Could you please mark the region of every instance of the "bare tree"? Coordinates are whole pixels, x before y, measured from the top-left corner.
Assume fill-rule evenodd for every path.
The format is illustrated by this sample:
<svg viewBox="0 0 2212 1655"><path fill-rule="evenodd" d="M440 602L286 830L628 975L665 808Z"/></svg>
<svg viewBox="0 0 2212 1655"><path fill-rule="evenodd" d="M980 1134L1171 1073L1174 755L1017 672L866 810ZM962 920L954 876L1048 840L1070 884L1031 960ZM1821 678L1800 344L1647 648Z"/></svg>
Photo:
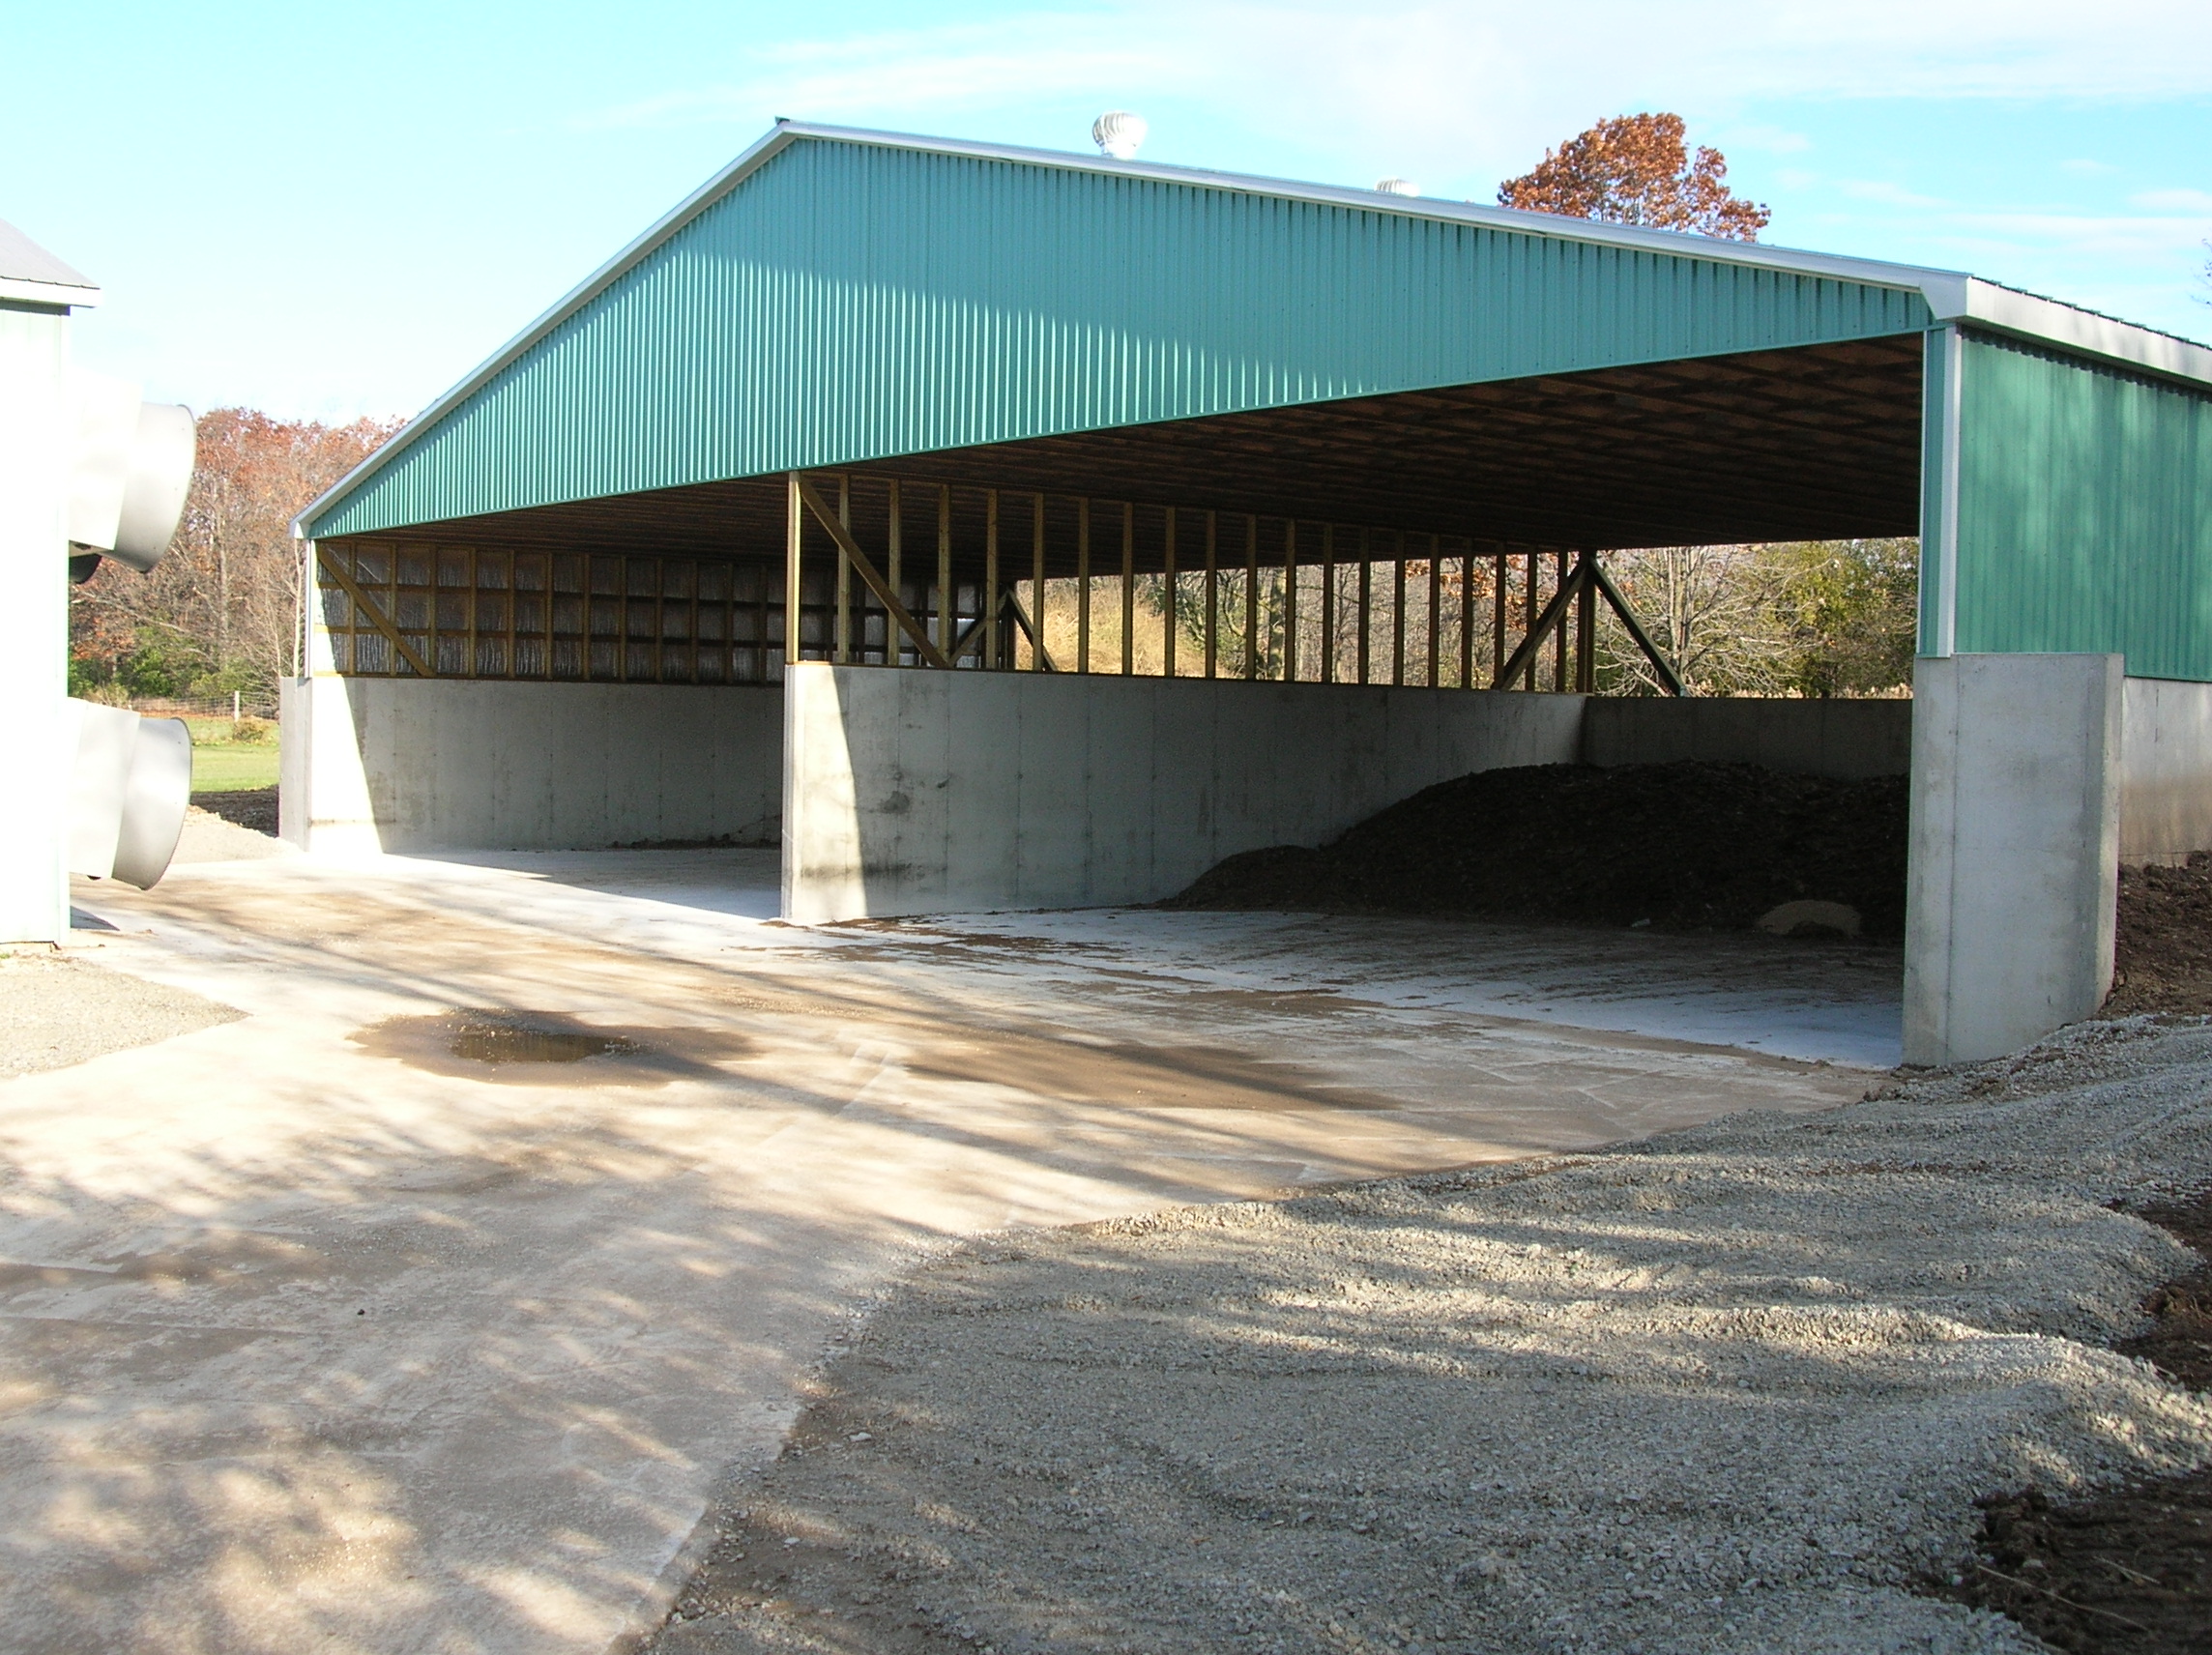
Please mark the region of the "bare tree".
<svg viewBox="0 0 2212 1655"><path fill-rule="evenodd" d="M390 437L399 422L363 419L344 425L280 421L254 410L226 407L199 420L197 465L183 518L169 553L152 574L142 576L109 562L75 591L72 611L72 650L79 682L116 682L140 693L267 694L286 670L297 627L297 554L288 524L295 513Z"/></svg>

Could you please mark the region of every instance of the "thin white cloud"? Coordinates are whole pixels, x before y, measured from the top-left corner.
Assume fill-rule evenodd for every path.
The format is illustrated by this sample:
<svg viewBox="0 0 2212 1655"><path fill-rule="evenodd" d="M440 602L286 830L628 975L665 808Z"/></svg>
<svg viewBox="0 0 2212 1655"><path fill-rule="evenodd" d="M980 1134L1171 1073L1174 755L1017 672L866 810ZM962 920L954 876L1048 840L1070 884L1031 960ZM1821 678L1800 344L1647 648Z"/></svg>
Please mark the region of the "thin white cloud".
<svg viewBox="0 0 2212 1655"><path fill-rule="evenodd" d="M2106 0L2094 30L2082 29L2078 0L1864 0L1847 9L1790 0L1586 0L1565 9L1489 0L1384 0L1353 10L1335 0L1115 0L1078 10L1011 10L990 22L810 38L754 48L721 74L583 118L583 126L728 125L759 129L773 115L861 123L902 122L986 137L1007 112L1058 102L1131 105L1187 101L1293 158L1331 156L1356 173L1377 165L1435 180L1492 178L1530 165L1563 131L1625 109L1665 106L1709 120L1778 100L1971 98L2163 99L2212 94L2212 9L2198 0ZM1730 140L1788 154L1804 140L1748 126Z"/></svg>
<svg viewBox="0 0 2212 1655"><path fill-rule="evenodd" d="M2212 213L2212 192L2191 189L2168 189L2139 192L2130 197L2132 204L2155 212L2203 215Z"/></svg>

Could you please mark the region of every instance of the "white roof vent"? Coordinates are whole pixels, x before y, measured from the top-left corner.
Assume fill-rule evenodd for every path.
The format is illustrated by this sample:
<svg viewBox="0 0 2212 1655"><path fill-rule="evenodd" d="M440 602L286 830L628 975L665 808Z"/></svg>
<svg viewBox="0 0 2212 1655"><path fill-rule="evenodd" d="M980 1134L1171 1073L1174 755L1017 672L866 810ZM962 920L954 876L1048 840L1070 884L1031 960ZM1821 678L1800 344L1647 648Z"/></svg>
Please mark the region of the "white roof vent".
<svg viewBox="0 0 2212 1655"><path fill-rule="evenodd" d="M1417 196L1420 192L1418 185L1414 182L1407 179L1395 177L1386 177L1377 182L1375 189L1379 192L1404 196Z"/></svg>
<svg viewBox="0 0 2212 1655"><path fill-rule="evenodd" d="M1091 136L1101 153L1110 158L1124 160L1134 159L1149 131L1148 124L1142 116L1132 112L1116 110L1101 114L1092 125Z"/></svg>

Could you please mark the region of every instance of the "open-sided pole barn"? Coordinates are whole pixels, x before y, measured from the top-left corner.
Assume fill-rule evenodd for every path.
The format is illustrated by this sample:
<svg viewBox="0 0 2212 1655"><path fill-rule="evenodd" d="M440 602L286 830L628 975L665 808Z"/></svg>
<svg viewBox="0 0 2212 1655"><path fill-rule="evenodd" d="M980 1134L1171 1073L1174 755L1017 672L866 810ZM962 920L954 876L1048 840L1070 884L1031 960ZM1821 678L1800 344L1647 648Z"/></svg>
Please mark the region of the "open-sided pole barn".
<svg viewBox="0 0 2212 1655"><path fill-rule="evenodd" d="M535 847L781 836L786 913L801 918L1157 899L1236 850L1322 838L1431 782L1492 765L1703 755L1864 774L1909 761L1915 798L1907 946L1907 1056L1929 1061L1994 1055L2094 1007L2110 980L2115 863L2212 847L2212 350L1965 276L1489 208L1116 160L781 123L301 516L313 591L307 674L287 689L283 831L306 846ZM1591 700L1588 640L1615 548L1918 533L1924 548L1916 704ZM1052 649L1039 598L1054 591L1083 609L1072 649ZM1137 675L1136 629L1157 626L1162 672Z"/></svg>

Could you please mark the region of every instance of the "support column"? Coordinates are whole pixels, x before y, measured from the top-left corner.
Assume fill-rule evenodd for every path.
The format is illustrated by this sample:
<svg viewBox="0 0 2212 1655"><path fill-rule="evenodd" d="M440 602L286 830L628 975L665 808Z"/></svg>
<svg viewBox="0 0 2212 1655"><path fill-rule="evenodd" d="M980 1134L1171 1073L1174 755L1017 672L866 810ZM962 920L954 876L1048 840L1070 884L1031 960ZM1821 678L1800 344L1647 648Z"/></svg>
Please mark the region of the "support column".
<svg viewBox="0 0 2212 1655"><path fill-rule="evenodd" d="M785 565L785 600L784 661L787 668L801 658L800 645L803 508L799 472L787 473L787 543Z"/></svg>
<svg viewBox="0 0 2212 1655"><path fill-rule="evenodd" d="M1924 656L1915 663L1905 987L1905 1057L1908 1062L1937 1064L1976 1061L2004 1055L2095 1010L2110 988L2113 961L2124 657L2114 654L2022 654Z"/></svg>

